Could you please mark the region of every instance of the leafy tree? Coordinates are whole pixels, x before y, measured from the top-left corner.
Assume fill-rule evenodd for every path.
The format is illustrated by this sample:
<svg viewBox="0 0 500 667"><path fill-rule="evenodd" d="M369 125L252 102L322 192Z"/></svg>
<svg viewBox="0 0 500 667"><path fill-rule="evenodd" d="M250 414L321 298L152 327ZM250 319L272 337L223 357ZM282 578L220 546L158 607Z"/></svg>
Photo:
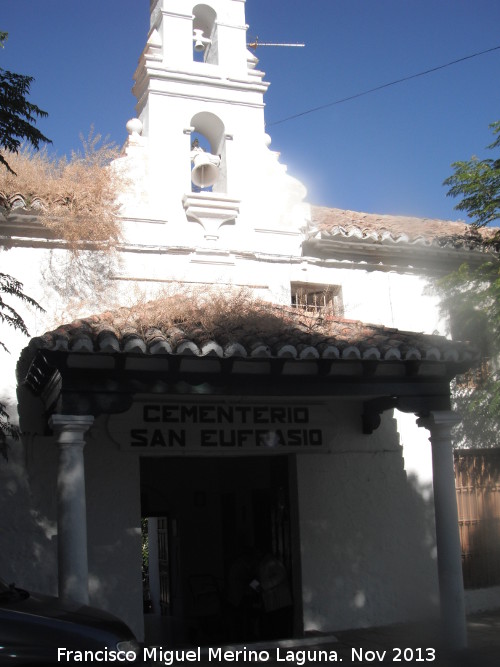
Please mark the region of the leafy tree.
<svg viewBox="0 0 500 667"><path fill-rule="evenodd" d="M41 142L50 142L34 125L37 117L44 117L48 114L41 110L35 105L27 101L26 96L28 95L33 78L28 76L13 73L0 68L0 148L12 153L17 154L23 140L37 150ZM25 303L41 310L39 304L23 292L23 285L13 277L0 272L0 323L4 323L26 335L29 334L24 321L15 308L5 301L3 295L11 296L19 299ZM6 440L8 436L17 437L18 433L16 426L11 423L4 403L0 402L0 454L7 459L7 447ZM0 165L14 173L4 156L0 152ZM0 30L0 46L3 47L8 34ZM0 340L0 348L7 352L6 347Z"/></svg>
<svg viewBox="0 0 500 667"><path fill-rule="evenodd" d="M473 220L472 224L475 228L486 226L500 219L500 158L479 160L476 156L467 161L460 161L453 163L454 173L444 181L444 185L451 187L446 195L455 197L463 196L462 200L454 207L458 210L466 211L468 216ZM486 148L492 149L500 148L500 120L489 125L494 135L498 135L495 141Z"/></svg>
<svg viewBox="0 0 500 667"><path fill-rule="evenodd" d="M41 143L50 143L49 139L42 134L35 126L37 118L47 117L47 113L34 104L30 103L27 98L34 77L14 73L0 68L0 148L12 153L18 153L21 143L26 142L38 150ZM13 171L4 156L0 152L0 164L6 167L9 171ZM8 34L0 31L0 46L3 46Z"/></svg>
<svg viewBox="0 0 500 667"><path fill-rule="evenodd" d="M40 310L42 309L37 302L23 292L23 285L13 277L4 273L0 273L0 323L8 325L19 331L25 335L28 335L28 330L23 319L13 306L5 301L4 295L17 298L26 304ZM0 402L0 454L7 459L7 451L6 440L7 436L18 438L18 430L10 421L4 404ZM0 348L7 352L8 350L4 343L0 340Z"/></svg>
<svg viewBox="0 0 500 667"><path fill-rule="evenodd" d="M452 336L473 341L481 349L482 359L481 367L468 375L464 382L457 382L455 394L456 405L464 420L458 432L459 441L476 446L500 446L500 376L498 364L500 353L500 261L498 253L500 246L500 230L491 229L482 233L480 237L485 249L485 262L476 269L465 263L455 272L438 281L437 290L441 297L441 310L449 316ZM479 159L473 156L470 160L452 163L454 173L444 181L444 185L449 186L448 196L462 197L455 209L465 211L472 220L471 225L476 231L500 220L500 158ZM496 140L487 147L492 150L500 148L500 120L490 125Z"/></svg>
<svg viewBox="0 0 500 667"><path fill-rule="evenodd" d="M456 440L459 445L478 446L500 446L500 376L498 370L498 356L500 352L500 261L492 254L490 260L475 269L465 263L455 272L438 281L437 290L441 297L441 308L444 314L449 315L451 332L454 338L473 341L480 350L482 359L479 367L456 381L454 388L454 397L457 411L462 417L462 422L457 429Z"/></svg>

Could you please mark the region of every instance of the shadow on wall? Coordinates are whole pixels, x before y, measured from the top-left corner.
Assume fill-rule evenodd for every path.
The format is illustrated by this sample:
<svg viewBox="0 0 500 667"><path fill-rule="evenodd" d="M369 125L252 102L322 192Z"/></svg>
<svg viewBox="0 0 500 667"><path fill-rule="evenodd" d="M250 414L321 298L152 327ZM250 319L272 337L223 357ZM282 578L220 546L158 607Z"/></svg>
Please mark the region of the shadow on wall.
<svg viewBox="0 0 500 667"><path fill-rule="evenodd" d="M308 540L303 542L303 561L308 571L304 580L309 583L304 588L305 630L310 631L335 631L408 621L428 620L438 616L439 606L433 500L428 484L420 485L416 477L407 478L400 465L400 452L346 453L335 457L335 469L345 467L345 474L330 483L330 508L335 516L328 517L315 502L307 526ZM356 469L356 479L351 475Z"/></svg>
<svg viewBox="0 0 500 667"><path fill-rule="evenodd" d="M9 445L8 460L0 459L0 532L1 536L0 561L0 576L8 583L14 583L23 588L48 594L57 594L57 529L55 523L34 507L29 481L24 465L25 451L22 441L10 441Z"/></svg>
<svg viewBox="0 0 500 667"><path fill-rule="evenodd" d="M42 302L46 304L51 304L51 319L44 323L48 326L54 326L65 321L71 321L82 313L90 313L109 308L116 296L114 290L113 276L119 271L121 264L120 257L111 248L106 251L91 251L81 250L77 253L69 253L65 256L51 249L42 263L40 270L43 279L42 283L44 291Z"/></svg>
<svg viewBox="0 0 500 667"><path fill-rule="evenodd" d="M92 567L89 572L89 592L92 605L102 609L108 609L110 600L116 593L116 588L122 584L118 575L114 576L109 574L105 576L97 574L104 569L106 563L115 563L117 571L120 565L120 555L130 550L130 542L135 545L140 535L140 528L133 527L120 532L121 537L107 543L106 545L94 546L90 548L89 560ZM125 598L121 608L112 609L114 613L123 616L127 614L127 598Z"/></svg>
<svg viewBox="0 0 500 667"><path fill-rule="evenodd" d="M90 604L111 612L124 620L140 639L143 633L141 556L140 495L139 462L136 457L125 456L107 435L107 418L97 418L86 437L85 460L87 526Z"/></svg>
<svg viewBox="0 0 500 667"><path fill-rule="evenodd" d="M435 515L433 491L433 486L432 482L423 482L419 480L418 476L412 473L407 475L409 489L409 493L413 496L413 501L417 509L417 514L421 519L420 527L421 541L425 550L433 560L437 560L437 553L435 527Z"/></svg>

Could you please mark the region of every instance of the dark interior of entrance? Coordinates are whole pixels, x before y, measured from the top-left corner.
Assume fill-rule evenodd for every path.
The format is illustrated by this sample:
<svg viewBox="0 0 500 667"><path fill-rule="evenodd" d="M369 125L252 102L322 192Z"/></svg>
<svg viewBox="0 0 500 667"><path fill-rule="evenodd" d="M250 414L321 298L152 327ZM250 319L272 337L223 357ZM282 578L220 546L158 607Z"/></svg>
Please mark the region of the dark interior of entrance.
<svg viewBox="0 0 500 667"><path fill-rule="evenodd" d="M145 579L145 631L155 616L162 630L162 638L172 645L190 644L195 645L226 642L248 642L292 636L294 619L294 590L297 586L292 535L293 514L290 501L291 459L287 456L234 458L145 458L141 460L142 517L153 517L149 521L155 532L149 543L149 572Z"/></svg>

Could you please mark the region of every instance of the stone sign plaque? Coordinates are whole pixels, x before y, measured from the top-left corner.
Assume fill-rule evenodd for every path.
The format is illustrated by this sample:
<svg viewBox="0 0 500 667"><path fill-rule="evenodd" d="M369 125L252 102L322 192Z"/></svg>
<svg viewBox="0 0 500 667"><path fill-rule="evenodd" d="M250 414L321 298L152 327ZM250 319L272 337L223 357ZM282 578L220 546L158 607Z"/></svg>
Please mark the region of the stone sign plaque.
<svg viewBox="0 0 500 667"><path fill-rule="evenodd" d="M108 422L109 434L123 451L134 452L141 455L224 454L309 453L326 451L326 446L323 427L325 420L325 406L317 404L289 403L270 403L262 401L240 403L220 400L208 401L176 401L144 400L138 401L125 413L110 416Z"/></svg>

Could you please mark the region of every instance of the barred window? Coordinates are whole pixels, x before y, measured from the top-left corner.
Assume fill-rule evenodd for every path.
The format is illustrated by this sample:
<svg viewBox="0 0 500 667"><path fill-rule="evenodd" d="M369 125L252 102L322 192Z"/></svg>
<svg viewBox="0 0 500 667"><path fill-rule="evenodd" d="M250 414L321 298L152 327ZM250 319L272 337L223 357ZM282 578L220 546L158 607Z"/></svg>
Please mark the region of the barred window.
<svg viewBox="0 0 500 667"><path fill-rule="evenodd" d="M344 313L341 286L296 282L291 282L291 306L310 312L325 312L333 316L342 317Z"/></svg>

